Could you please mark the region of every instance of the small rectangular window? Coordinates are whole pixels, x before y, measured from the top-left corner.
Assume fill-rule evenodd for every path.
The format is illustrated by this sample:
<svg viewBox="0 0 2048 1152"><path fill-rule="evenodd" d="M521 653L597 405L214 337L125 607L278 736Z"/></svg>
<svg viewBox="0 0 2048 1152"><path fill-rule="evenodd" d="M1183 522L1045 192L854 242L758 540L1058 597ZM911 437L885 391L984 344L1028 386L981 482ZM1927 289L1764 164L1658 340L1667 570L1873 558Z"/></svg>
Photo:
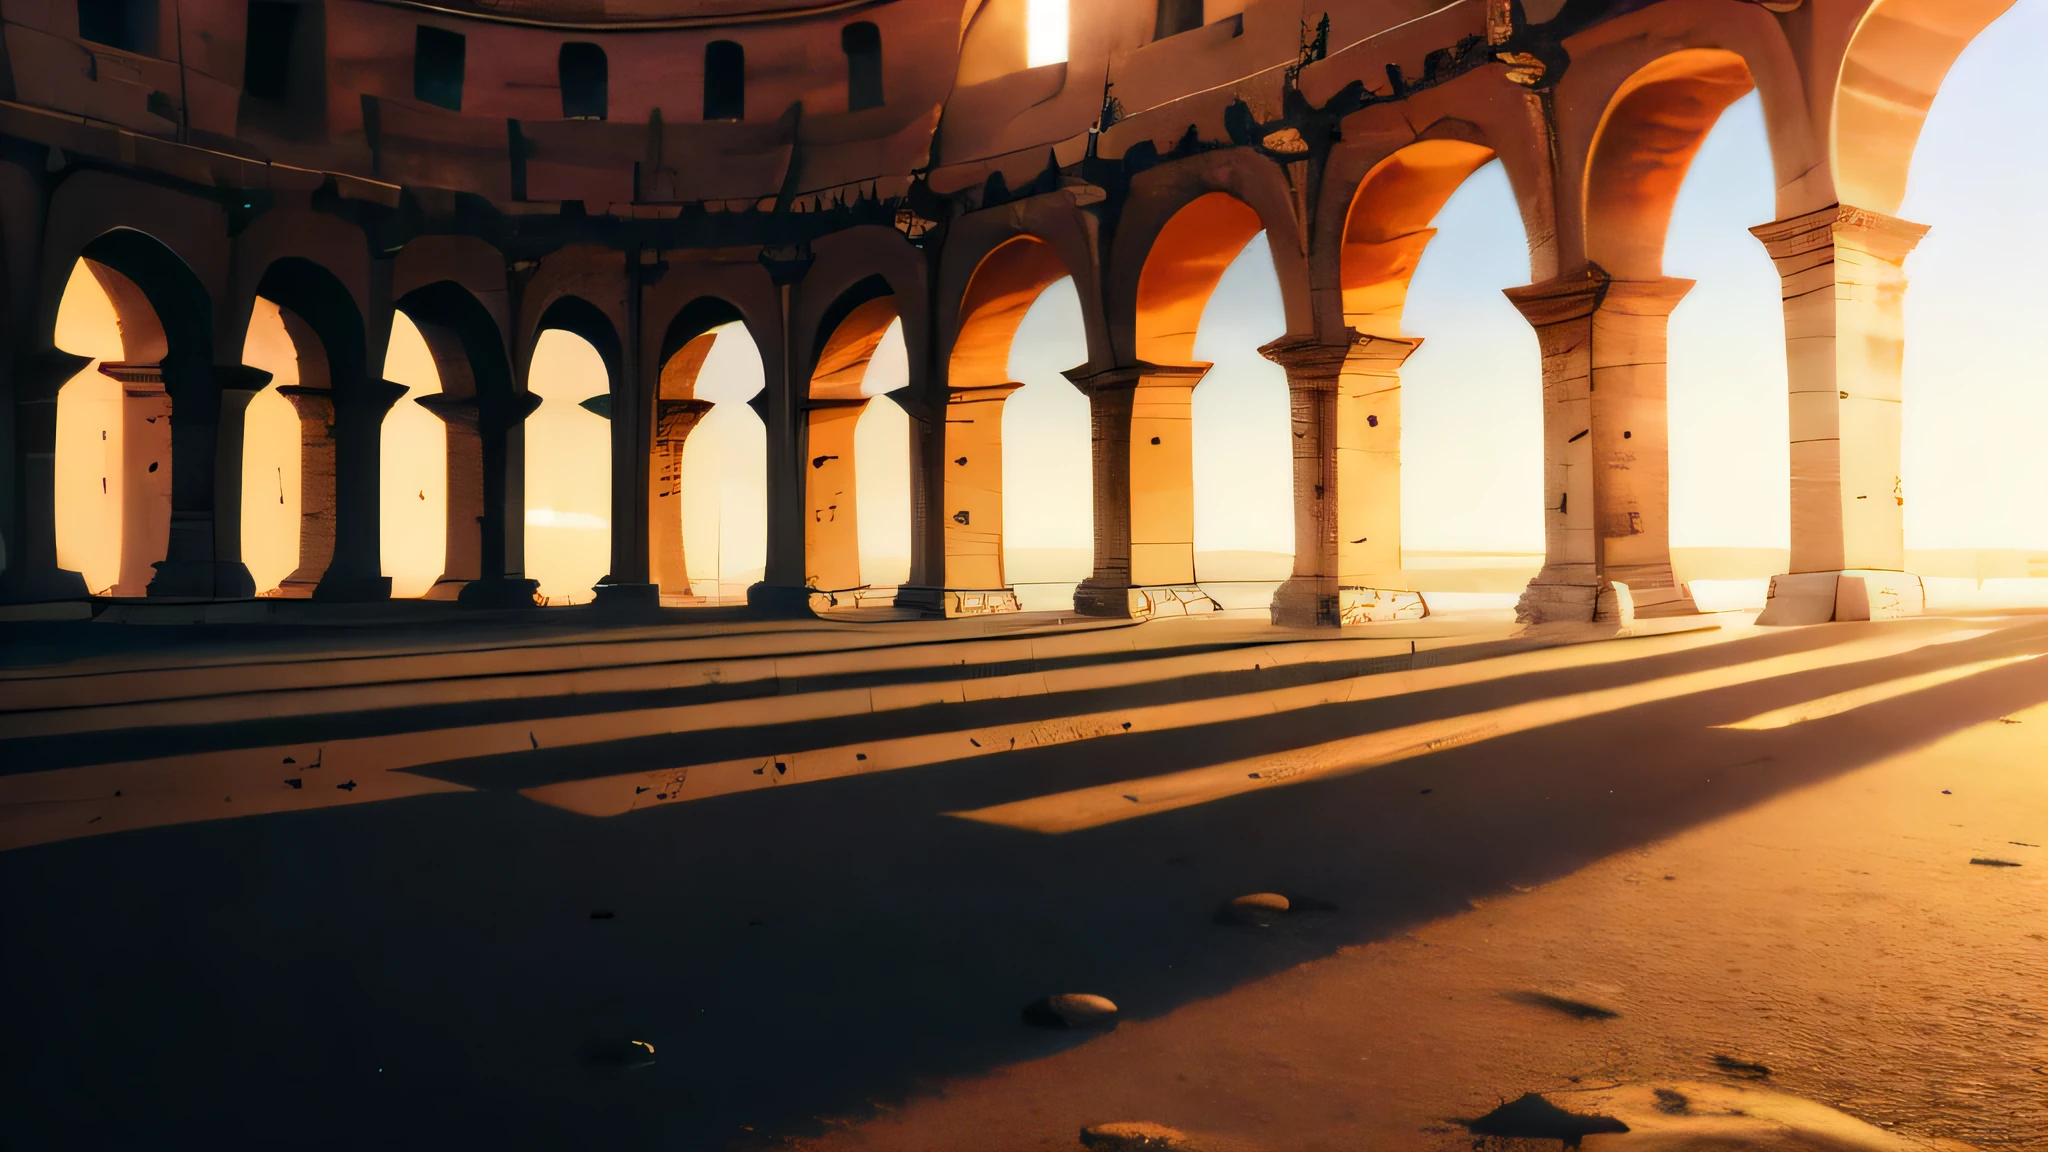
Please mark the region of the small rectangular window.
<svg viewBox="0 0 2048 1152"><path fill-rule="evenodd" d="M608 111L608 61L604 50L596 44L585 42L570 42L562 45L558 58L558 75L561 92L563 116L568 119L605 119Z"/></svg>
<svg viewBox="0 0 2048 1152"><path fill-rule="evenodd" d="M299 4L274 0L250 0L248 7L245 46L244 90L249 96L270 100L285 100L288 96L293 39L300 11Z"/></svg>
<svg viewBox="0 0 2048 1152"><path fill-rule="evenodd" d="M744 120L745 63L743 47L736 42L721 40L712 42L706 47L703 107L703 120Z"/></svg>
<svg viewBox="0 0 2048 1152"><path fill-rule="evenodd" d="M466 39L462 34L421 24L416 31L414 71L414 95L416 99L456 111L461 109L465 67Z"/></svg>
<svg viewBox="0 0 2048 1152"><path fill-rule="evenodd" d="M1155 41L1202 27L1204 20L1203 0L1157 0L1155 31Z"/></svg>
<svg viewBox="0 0 2048 1152"><path fill-rule="evenodd" d="M142 55L156 55L158 50L157 37L158 12L156 0L78 0L79 38Z"/></svg>
<svg viewBox="0 0 2048 1152"><path fill-rule="evenodd" d="M878 26L869 22L858 22L842 28L842 48L847 58L848 70L848 107L851 112L880 106L884 103L882 79L882 49Z"/></svg>

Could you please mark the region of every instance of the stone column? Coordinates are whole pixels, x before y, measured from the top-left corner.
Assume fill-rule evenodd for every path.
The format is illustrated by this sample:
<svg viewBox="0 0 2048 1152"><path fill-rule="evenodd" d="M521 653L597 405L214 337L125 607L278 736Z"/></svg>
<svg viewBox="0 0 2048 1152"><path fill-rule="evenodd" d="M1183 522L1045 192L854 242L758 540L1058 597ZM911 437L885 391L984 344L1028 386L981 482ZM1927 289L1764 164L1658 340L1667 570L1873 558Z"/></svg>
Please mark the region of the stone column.
<svg viewBox="0 0 2048 1152"><path fill-rule="evenodd" d="M1002 421L1005 402L1022 384L1005 382L988 386L951 389L943 421L944 473L939 511L942 526L943 564L937 585L904 587L896 603L930 614L954 617L1019 611L1016 593L1006 583L1003 552L1003 462Z"/></svg>
<svg viewBox="0 0 2048 1152"><path fill-rule="evenodd" d="M171 517L165 559L158 561L146 593L153 598L234 599L254 596L254 583L240 556L240 501L244 416L249 400L269 382L269 373L248 366L185 363L168 356L162 366L162 378L171 402Z"/></svg>
<svg viewBox="0 0 2048 1152"><path fill-rule="evenodd" d="M661 595L689 596L693 594L687 572L681 521L681 467L687 437L714 405L708 401L693 399L662 399L658 402L651 474L649 547L652 575Z"/></svg>
<svg viewBox="0 0 2048 1152"><path fill-rule="evenodd" d="M462 586L455 599L466 608L536 608L537 581L523 576L524 481L523 422L542 402L538 395L521 390L508 395L485 393L477 401L478 576ZM449 515L454 516L453 470L455 466L455 443L450 437L451 490Z"/></svg>
<svg viewBox="0 0 2048 1152"><path fill-rule="evenodd" d="M1090 400L1093 435L1095 570L1076 590L1076 611L1089 615L1135 618L1216 611L1216 604L1194 584L1191 395L1210 365L1159 365L1140 363L1091 373L1078 369L1065 374Z"/></svg>
<svg viewBox="0 0 2048 1152"><path fill-rule="evenodd" d="M1900 458L1905 276L1903 262L1927 231L1927 227L1864 209L1835 205L1752 229L1775 261L1782 279L1786 329L1790 427L1791 554L1788 574L1775 579L1762 623L1802 623L1918 614L1925 602L1919 579L1905 572Z"/></svg>
<svg viewBox="0 0 2048 1152"><path fill-rule="evenodd" d="M802 443L806 383L796 357L795 289L815 259L806 245L762 251L758 257L778 290L779 368L751 403L766 424L767 484L767 543L762 582L748 589L748 606L760 613L778 616L809 615L810 594L806 586L809 525L807 502L809 464Z"/></svg>
<svg viewBox="0 0 2048 1152"><path fill-rule="evenodd" d="M151 363L101 362L99 372L122 385L121 540L119 575L111 590L116 597L144 597L155 574L154 563L166 556L170 528L172 468L171 401L166 393L160 365Z"/></svg>
<svg viewBox="0 0 2048 1152"><path fill-rule="evenodd" d="M805 497L805 585L819 592L832 593L853 590L861 584L859 560L855 455L855 426L870 401L865 399L816 399L806 402L807 450Z"/></svg>
<svg viewBox="0 0 2048 1152"><path fill-rule="evenodd" d="M654 367L653 379L643 379L641 356L643 341L643 288L665 270L656 251L635 244L623 253L625 321L617 364L608 366L617 376L610 392L624 401L608 409L611 448L610 553L607 573L594 588L594 603L613 611L633 613L659 610L662 587L654 568L660 563L651 551L661 511L650 502L655 493L658 447L659 364Z"/></svg>
<svg viewBox="0 0 2048 1152"><path fill-rule="evenodd" d="M1400 368L1420 340L1363 336L1347 329L1345 342L1330 345L1309 337L1282 337L1259 351L1288 370L1294 448L1295 562L1292 575L1275 594L1273 622L1289 626L1334 625L1426 616L1421 596L1404 589L1400 547Z"/></svg>
<svg viewBox="0 0 2048 1152"><path fill-rule="evenodd" d="M1590 265L1566 276L1505 292L1538 332L1544 359L1546 562L1518 604L1518 618L1532 623L1559 620L1622 620L1631 613L1652 617L1696 612L1688 592L1677 584L1670 566L1665 343L1668 317L1693 282L1670 278L1623 282Z"/></svg>
<svg viewBox="0 0 2048 1152"><path fill-rule="evenodd" d="M331 558L313 594L317 600L340 602L385 600L390 597L391 580L381 568L381 424L393 405L408 391L405 386L373 377L338 389L333 398L333 544Z"/></svg>
<svg viewBox="0 0 2048 1152"><path fill-rule="evenodd" d="M454 600L464 586L480 577L483 508L482 451L478 400L473 397L454 397L442 392L416 398L416 402L441 419L446 427L446 452L447 512L444 571L422 598Z"/></svg>
<svg viewBox="0 0 2048 1152"><path fill-rule="evenodd" d="M279 394L291 403L300 421L300 450L301 517L297 567L278 584L278 596L292 598L310 598L328 569L335 552L335 487L336 455L333 394L331 389L294 385L279 387Z"/></svg>
<svg viewBox="0 0 2048 1152"><path fill-rule="evenodd" d="M15 411L15 435L13 504L5 551L6 570L0 573L0 603L15 604L84 600L90 592L79 573L58 567L55 522L55 467L58 395L64 384L90 363L90 358L51 349L16 360L12 376Z"/></svg>

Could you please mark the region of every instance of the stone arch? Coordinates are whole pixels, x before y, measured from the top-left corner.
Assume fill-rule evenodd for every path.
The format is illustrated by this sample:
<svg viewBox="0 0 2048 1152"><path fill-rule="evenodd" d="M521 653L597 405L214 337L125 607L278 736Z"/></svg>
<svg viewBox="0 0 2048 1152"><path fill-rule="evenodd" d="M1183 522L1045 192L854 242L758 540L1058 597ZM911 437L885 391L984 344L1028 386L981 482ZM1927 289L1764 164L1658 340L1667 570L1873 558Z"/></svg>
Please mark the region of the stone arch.
<svg viewBox="0 0 2048 1152"><path fill-rule="evenodd" d="M681 506L685 491L681 476L687 438L715 405L696 396L699 375L716 339L716 330L729 324L745 324L739 308L717 295L693 298L673 315L661 334L656 363L657 373L650 497L650 576L663 596L695 596L688 574ZM719 576L713 574L714 596Z"/></svg>
<svg viewBox="0 0 2048 1152"><path fill-rule="evenodd" d="M640 410L640 390L627 364L614 316L583 295L565 291L552 294L535 320L520 349L519 378L533 412L523 424L521 504L522 531L534 545L523 573L541 582L544 603L576 603L593 590L603 595L615 583L643 583L637 572L645 565L638 538L645 536L645 510L633 487L646 483L628 453L642 452L646 425ZM580 368L594 353L600 380L588 380ZM555 331L576 338L572 341L548 340Z"/></svg>
<svg viewBox="0 0 2048 1152"><path fill-rule="evenodd" d="M946 589L969 590L968 596L949 591L939 607L948 615L1017 609L1004 569L1003 411L1008 397L1021 386L1010 378L1009 361L1013 342L1024 316L1045 289L1071 273L1058 251L1043 240L1026 232L1003 241L979 260L962 296L947 365L948 393L944 426L943 532Z"/></svg>
<svg viewBox="0 0 2048 1152"><path fill-rule="evenodd" d="M898 297L887 279L877 273L846 287L821 313L811 346L816 349L802 391L805 494L805 573L807 586L825 593L847 592L863 585L858 529L855 432L873 397L863 394L864 377L889 327L902 320Z"/></svg>
<svg viewBox="0 0 2048 1152"><path fill-rule="evenodd" d="M383 417L405 389L382 381L380 365L370 364L369 334L356 294L331 270L302 255L280 256L263 269L248 299L266 299L279 306L298 362L298 384L282 391L300 418L301 511L298 567L280 584L280 595L311 595L323 599L380 599L389 595L389 580L381 574L380 434Z"/></svg>
<svg viewBox="0 0 2048 1152"><path fill-rule="evenodd" d="M1138 360L1158 364L1187 365L1193 362L1193 347L1201 316L1225 270L1265 225L1256 210L1227 192L1209 191L1182 205L1157 232L1143 262L1134 294L1133 351Z"/></svg>
<svg viewBox="0 0 2048 1152"><path fill-rule="evenodd" d="M1960 54L1975 37L2012 6L2013 0L1878 0L1865 11L1850 38L1833 95L1829 142L1839 203L1895 216L1903 199L1912 157L1927 115L1941 83Z"/></svg>
<svg viewBox="0 0 2048 1152"><path fill-rule="evenodd" d="M469 287L451 278L412 286L393 306L412 320L429 347L443 390L419 401L447 424L448 449L446 558L443 573L426 597L486 606L531 606L534 582L523 579L523 493L513 481L515 470L510 451L514 433L535 405L532 394L517 390L500 321Z"/></svg>
<svg viewBox="0 0 2048 1152"><path fill-rule="evenodd" d="M1744 57L1725 49L1689 48L1673 51L1639 68L1613 93L1595 131L1581 188L1587 259L1619 279L1649 280L1661 277L1665 238L1673 207L1694 156L1724 110L1756 87Z"/></svg>

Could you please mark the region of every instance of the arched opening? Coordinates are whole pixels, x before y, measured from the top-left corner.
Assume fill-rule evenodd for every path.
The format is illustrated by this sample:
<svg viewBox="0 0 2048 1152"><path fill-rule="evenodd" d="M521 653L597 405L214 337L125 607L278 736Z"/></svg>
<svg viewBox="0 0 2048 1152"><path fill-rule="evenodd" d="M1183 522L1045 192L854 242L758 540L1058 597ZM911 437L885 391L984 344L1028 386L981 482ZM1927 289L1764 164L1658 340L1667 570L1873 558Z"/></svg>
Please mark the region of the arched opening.
<svg viewBox="0 0 2048 1152"><path fill-rule="evenodd" d="M949 360L944 453L946 463L942 504L947 616L1013 610L1019 606L1006 569L1008 508L1012 492L1023 505L1042 499L1058 500L1057 489L1074 489L1074 478L1086 478L1085 454L1075 475L1048 492L1007 486L1011 463L1009 400L1025 384L1010 372L1017 355L1017 336L1038 299L1055 282L1072 283L1052 246L1028 234L1005 241L981 259L964 292ZM1064 388L1064 399L1082 400L1063 379L1056 384L1041 382L1040 393ZM1077 355L1060 366L1086 362L1085 339ZM1086 428L1085 401L1081 401L1082 427Z"/></svg>
<svg viewBox="0 0 2048 1152"><path fill-rule="evenodd" d="M538 592L546 605L589 603L611 564L611 373L606 358L592 340L551 312L541 325L528 368L527 392L540 401L525 421L524 481L525 576L538 581Z"/></svg>
<svg viewBox="0 0 2048 1152"><path fill-rule="evenodd" d="M427 25L416 27L413 83L415 99L458 112L462 109L466 67L466 38L462 33Z"/></svg>
<svg viewBox="0 0 2048 1152"><path fill-rule="evenodd" d="M664 340L652 475L650 552L653 572L665 605L745 603L747 588L764 577L767 537L767 428L753 405L766 385L760 353L736 310L724 301L709 298L693 302L672 321Z"/></svg>
<svg viewBox="0 0 2048 1152"><path fill-rule="evenodd" d="M1265 231L1250 238L1220 277L1202 314L1192 351L1196 361L1212 365L1193 390L1190 404L1194 569L1201 588L1226 609L1265 609L1294 566L1293 460L1289 385L1285 369L1260 354L1259 349L1288 330L1280 288Z"/></svg>
<svg viewBox="0 0 2048 1152"><path fill-rule="evenodd" d="M538 604L537 584L524 575L524 422L540 399L532 393L516 390L502 332L488 310L466 289L452 281L439 281L411 291L395 307L409 318L425 344L440 387L432 394L418 397L416 402L441 420L445 437L445 544L441 572L423 596L483 606L517 607Z"/></svg>
<svg viewBox="0 0 2048 1152"><path fill-rule="evenodd" d="M150 562L162 557L169 527L168 400L156 387L131 400L120 380L100 370L102 364L119 364L128 359L123 333L139 339L138 320L154 328L153 313L145 318L132 310L140 292L125 284L123 296L132 302L127 325L100 277L117 274L79 259L74 265L58 309L54 343L64 351L93 358L58 393L55 492L56 541L58 566L79 572L95 596L142 596L146 587ZM124 466L130 452L145 458L139 474ZM133 534L133 554L123 556Z"/></svg>
<svg viewBox="0 0 2048 1152"><path fill-rule="evenodd" d="M805 400L806 580L820 606L845 608L892 604L897 586L908 577L910 556L909 477L909 433L907 416L886 394L907 384L907 362L894 295L878 276L851 288L827 313Z"/></svg>
<svg viewBox="0 0 2048 1152"><path fill-rule="evenodd" d="M2048 596L2048 517L2040 496L2048 490L2048 462L2039 450L2039 430L2048 415L2048 395L2039 365L2038 335L2048 293L2030 270L2048 253L2048 230L2039 225L2035 201L2048 167L2048 103L2030 86L2012 82L2028 37L2048 31L2048 5L2024 2L1997 16L2004 4L1912 5L1892 0L1868 15L1850 55L1860 68L1895 64L1919 84L1934 83L1885 126L1858 124L1865 131L1891 127L1890 146L1841 157L1860 195L1878 198L1903 159L1911 160L1896 215L1929 230L1904 260L1901 484L1905 569L1923 578L1930 608L2043 606ZM1847 133L1866 95L1852 95L1846 69L1837 132ZM1867 57L1872 48L1915 49L1912 60Z"/></svg>
<svg viewBox="0 0 2048 1152"><path fill-rule="evenodd" d="M702 119L707 120L743 120L745 116L745 60L743 47L734 41L718 40L706 45Z"/></svg>
<svg viewBox="0 0 2048 1152"><path fill-rule="evenodd" d="M608 111L608 60L605 52L598 44L587 42L565 42L558 53L558 80L561 94L562 114L565 119L606 119Z"/></svg>
<svg viewBox="0 0 2048 1152"><path fill-rule="evenodd" d="M1128 610L1143 614L1214 610L1215 602L1198 589L1195 394L1213 366L1195 359L1198 332L1220 282L1264 230L1256 211L1227 193L1211 192L1183 205L1156 234L1139 274L1134 321L1136 375L1113 391L1095 388L1097 526L1100 541L1104 515L1114 513L1128 525ZM1253 397L1271 387L1270 365L1253 364L1254 334L1272 327L1272 313L1249 299L1233 299L1233 308L1214 314L1227 327L1203 343L1204 352L1220 348L1230 356L1218 386L1205 399L1203 462L1234 473L1253 447L1228 431L1220 420L1259 406ZM1212 475L1204 481L1205 544L1218 554L1206 575L1227 582L1247 576L1224 552L1236 552L1243 517L1277 518L1291 531L1291 491L1277 510L1259 496L1270 484L1241 489ZM1093 584L1118 578L1098 548L1097 573L1077 596L1087 611ZM1277 284L1247 267L1245 288L1231 294L1277 292ZM1128 512L1101 506L1102 495L1128 491ZM1286 405L1284 385L1279 402L1284 430Z"/></svg>
<svg viewBox="0 0 2048 1152"><path fill-rule="evenodd" d="M1772 575L1788 570L1790 536L1786 334L1780 274L1751 229L1777 218L1771 146L1759 95L1753 92L1727 107L1704 140L1684 179L1672 212L1663 260L1666 273L1695 281L1670 317L1668 339L1671 478L1671 537L1674 571L1703 610L1762 608Z"/></svg>
<svg viewBox="0 0 2048 1152"><path fill-rule="evenodd" d="M212 362L211 302L204 288L181 259L149 235L118 228L85 245L60 304L57 343L98 361L94 368L116 388L73 380L59 393L56 513L59 564L88 574L88 588L117 596L243 598L256 592L239 557L242 424L246 404L267 379L260 371L216 367ZM216 475L215 460L226 452L231 465Z"/></svg>
<svg viewBox="0 0 2048 1152"><path fill-rule="evenodd" d="M245 415L241 521L244 559L259 595L309 596L321 571L312 571L310 580L289 589L280 587L301 568L302 466L303 437L316 435L315 452L328 437L326 421L302 430L300 415L285 390L301 386L300 354L287 327L286 315L274 301L257 297L243 347L243 363L270 373L272 386L253 397ZM332 454L329 448L329 511L331 516Z"/></svg>
<svg viewBox="0 0 2048 1152"><path fill-rule="evenodd" d="M1358 187L1347 217L1341 272L1346 322L1361 338L1346 360L1338 397L1339 583L1346 619L1369 620L1414 613L1418 606L1399 592L1422 592L1429 612L1509 607L1542 559L1542 368L1536 337L1500 291L1529 282L1528 243L1513 189L1490 149L1463 141L1437 140L1410 145L1375 165Z"/></svg>
<svg viewBox="0 0 2048 1152"><path fill-rule="evenodd" d="M449 430L437 413L443 389L433 354L418 326L404 312L394 312L382 377L409 390L381 424L380 512L382 572L392 580L392 597L428 596L446 567L449 517Z"/></svg>
<svg viewBox="0 0 2048 1152"><path fill-rule="evenodd" d="M1628 609L1643 617L1691 614L1698 607L1674 573L1671 558L1667 340L1669 316L1693 285L1662 273L1671 215L1692 160L1725 109L1753 89L1743 58L1720 49L1686 49L1660 57L1625 80L1605 108L1586 162L1582 207L1589 266L1556 281L1511 294L1533 322L1549 329L1546 348L1583 328L1559 381L1582 376L1588 381L1583 402L1562 394L1546 405L1548 554L1545 568L1522 599L1524 618L1551 619L1547 612L1590 609L1596 620L1620 620Z"/></svg>
<svg viewBox="0 0 2048 1152"><path fill-rule="evenodd" d="M1008 351L1008 377L1022 385L1006 402L1002 411L1004 519L1003 523L1004 575L1024 611L1071 610L1077 585L1088 577L1093 565L1093 499L1089 399L1063 375L1067 369L1088 362L1088 346L1079 297L1072 278L1061 278L1040 292L1021 318Z"/></svg>
<svg viewBox="0 0 2048 1152"><path fill-rule="evenodd" d="M878 25L864 21L843 26L841 36L842 48L846 59L848 83L848 111L857 111L881 106L883 102L882 46Z"/></svg>

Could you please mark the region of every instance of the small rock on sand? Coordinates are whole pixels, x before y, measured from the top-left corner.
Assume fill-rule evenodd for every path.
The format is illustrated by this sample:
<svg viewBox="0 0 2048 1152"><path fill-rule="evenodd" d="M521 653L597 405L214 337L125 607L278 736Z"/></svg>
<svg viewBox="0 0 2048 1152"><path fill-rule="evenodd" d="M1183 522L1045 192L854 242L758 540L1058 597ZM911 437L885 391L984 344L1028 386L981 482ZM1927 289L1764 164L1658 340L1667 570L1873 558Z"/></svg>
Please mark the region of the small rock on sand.
<svg viewBox="0 0 2048 1152"><path fill-rule="evenodd" d="M1081 1143L1088 1149L1106 1152L1196 1152L1184 1133L1172 1128L1149 1122L1114 1122L1083 1127L1080 1134Z"/></svg>
<svg viewBox="0 0 2048 1152"><path fill-rule="evenodd" d="M1228 901L1217 910L1216 919L1219 923L1242 924L1262 924L1288 912L1292 906L1288 897L1277 893L1261 892L1241 896Z"/></svg>
<svg viewBox="0 0 2048 1152"><path fill-rule="evenodd" d="M1078 993L1066 993L1053 995L1027 1005L1023 1011L1023 1021L1032 1026L1050 1028L1080 1028L1106 1026L1114 1022L1118 1009L1112 1001L1098 995Z"/></svg>

